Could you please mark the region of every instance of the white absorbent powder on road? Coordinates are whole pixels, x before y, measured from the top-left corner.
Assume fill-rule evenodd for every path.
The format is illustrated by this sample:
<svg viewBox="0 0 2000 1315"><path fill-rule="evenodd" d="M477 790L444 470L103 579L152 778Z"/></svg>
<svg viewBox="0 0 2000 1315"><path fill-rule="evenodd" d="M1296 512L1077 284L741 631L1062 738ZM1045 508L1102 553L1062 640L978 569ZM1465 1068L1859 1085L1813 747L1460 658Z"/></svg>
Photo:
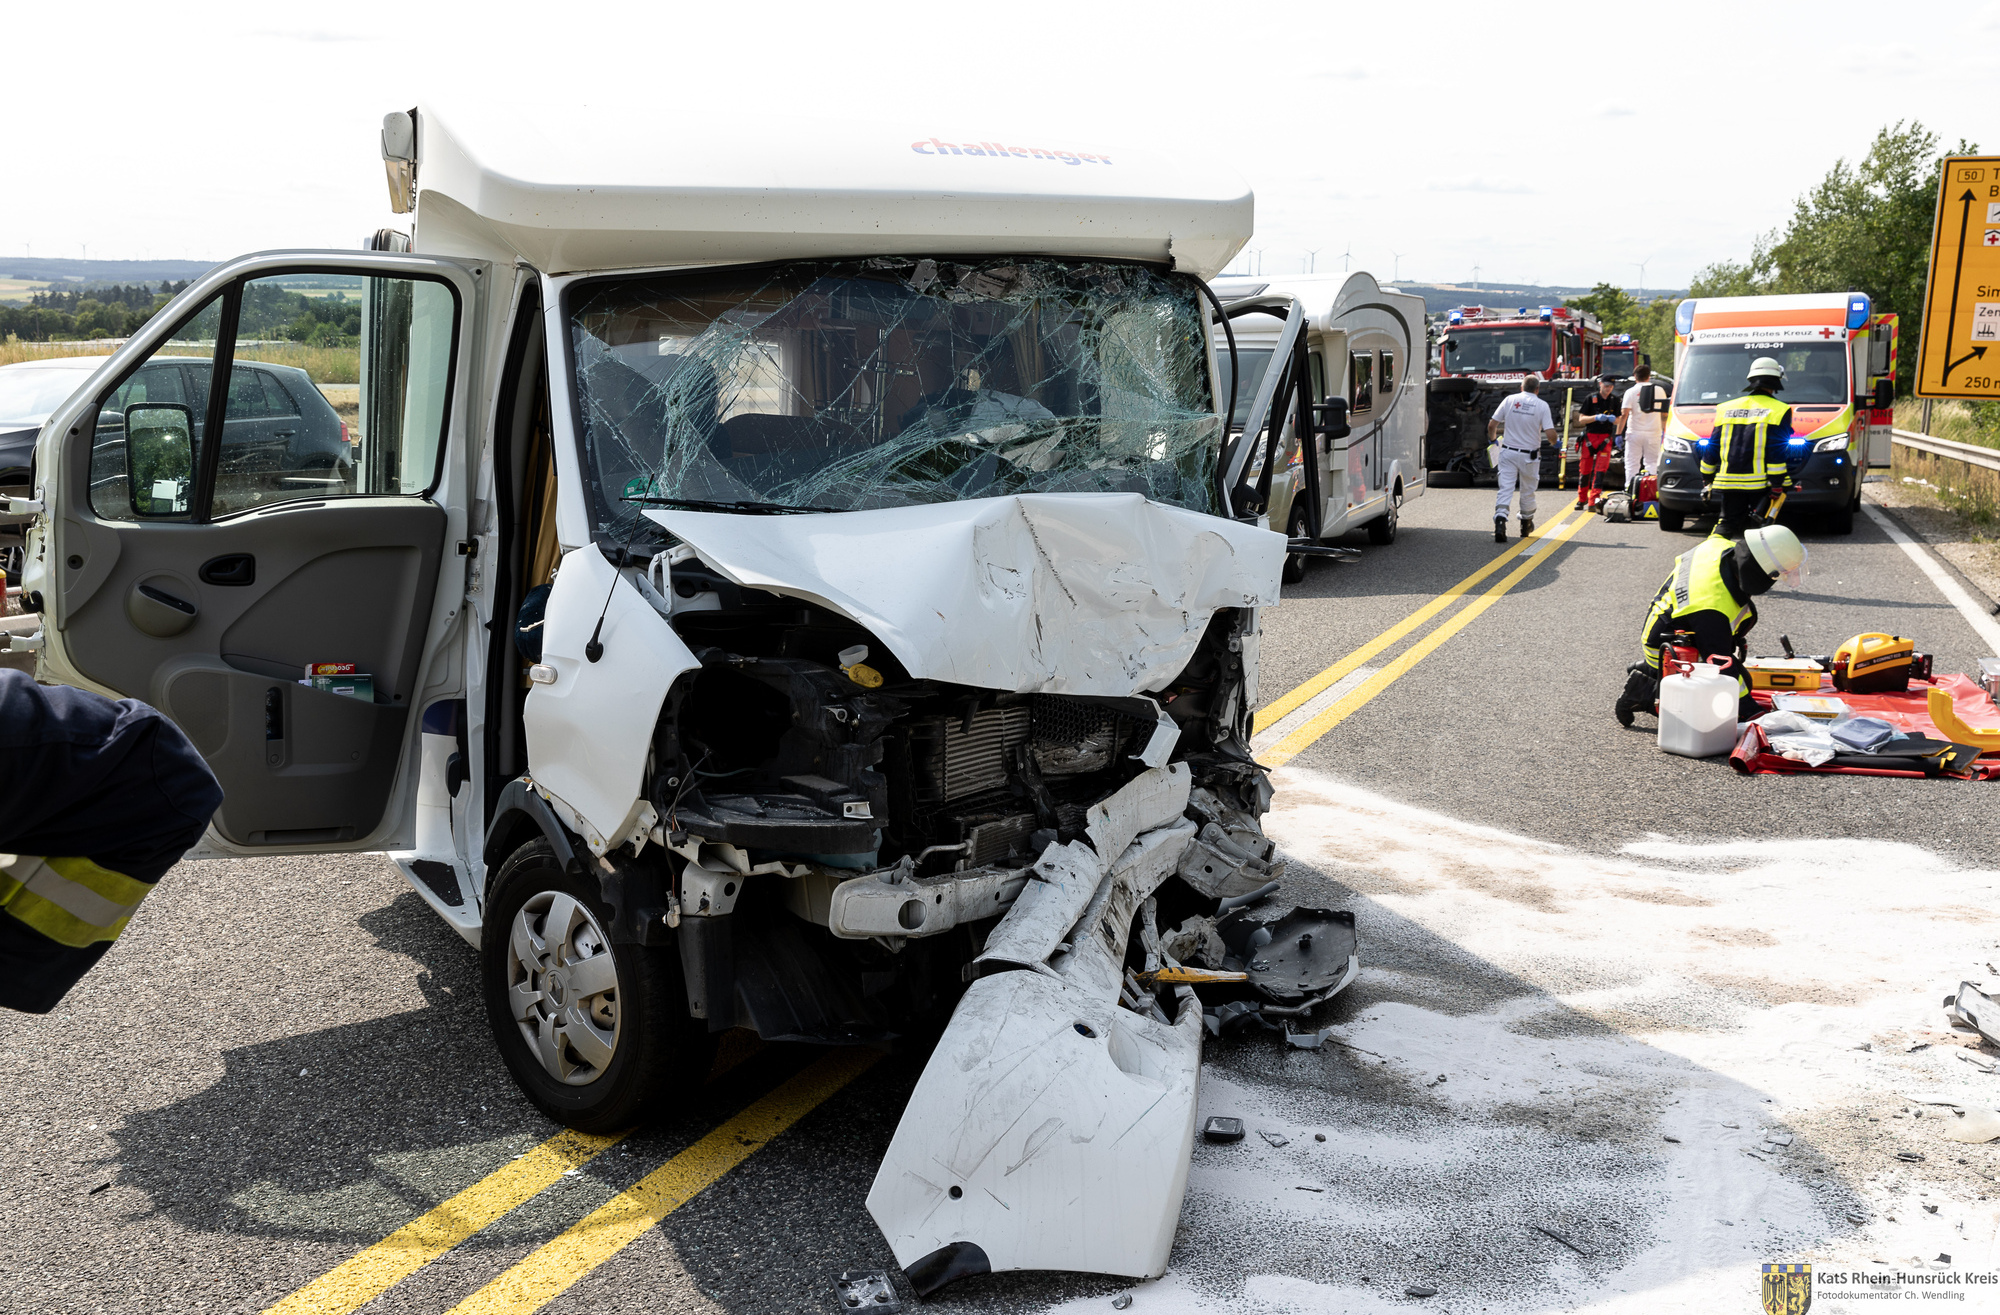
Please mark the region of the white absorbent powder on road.
<svg viewBox="0 0 2000 1315"><path fill-rule="evenodd" d="M1410 1311L1410 1289L1436 1289L1421 1308L1449 1312L1755 1310L1763 1263L1801 1263L1876 1274L2000 1270L2000 1146L1952 1140L1962 1110L2000 1110L2000 1077L1957 1055L1981 1052L1977 1035L1950 1028L1940 1000L1968 978L2000 993L2000 870L1907 844L1848 838L1706 842L1636 835L1615 854L1590 854L1397 803L1317 772L1281 769L1268 829L1293 865L1282 899L1354 909L1365 972L1313 1025L1336 1024L1322 1051L1291 1050L1277 1034L1210 1042L1199 1113L1243 1117L1252 1133L1234 1145L1197 1144L1170 1274L1134 1287L1134 1314ZM1091 1296L1056 1309L1099 1310L1107 1299Z"/></svg>

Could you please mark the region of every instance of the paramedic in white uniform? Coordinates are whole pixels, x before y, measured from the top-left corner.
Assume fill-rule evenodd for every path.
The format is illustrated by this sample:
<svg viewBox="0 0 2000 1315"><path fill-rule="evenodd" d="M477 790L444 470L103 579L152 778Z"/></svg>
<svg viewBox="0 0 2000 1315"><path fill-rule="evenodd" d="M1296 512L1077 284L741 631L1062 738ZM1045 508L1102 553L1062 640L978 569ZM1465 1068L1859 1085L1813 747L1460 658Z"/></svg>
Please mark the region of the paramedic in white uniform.
<svg viewBox="0 0 2000 1315"><path fill-rule="evenodd" d="M1666 405L1666 389L1652 384L1650 366L1642 364L1634 372L1635 384L1624 393L1622 415L1628 485L1642 473L1658 473ZM1649 386L1654 388L1656 410L1649 412L1642 407L1642 395Z"/></svg>
<svg viewBox="0 0 2000 1315"><path fill-rule="evenodd" d="M1522 538L1533 532L1542 445L1555 441L1556 433L1550 406L1537 395L1541 376L1532 373L1523 378L1521 391L1504 399L1489 422L1489 441L1498 441L1499 449L1496 459L1498 491L1494 517L1495 542L1506 542L1508 512L1518 484L1520 496L1519 509Z"/></svg>

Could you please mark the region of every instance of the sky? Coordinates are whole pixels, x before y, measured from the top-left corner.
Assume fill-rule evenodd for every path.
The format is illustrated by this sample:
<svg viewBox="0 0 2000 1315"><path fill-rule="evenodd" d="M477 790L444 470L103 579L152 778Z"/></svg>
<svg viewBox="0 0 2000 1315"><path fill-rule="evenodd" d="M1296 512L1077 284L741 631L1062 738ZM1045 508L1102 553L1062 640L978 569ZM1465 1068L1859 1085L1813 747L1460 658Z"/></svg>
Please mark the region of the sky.
<svg viewBox="0 0 2000 1315"><path fill-rule="evenodd" d="M15 127L0 167L0 256L219 259L270 248L353 247L377 227L408 225L389 212L377 134L383 113L413 105L548 96L599 104L630 132L727 132L746 109L768 125L798 118L964 125L966 134L1035 130L1226 160L1257 192L1257 235L1233 269L1273 274L1349 267L1414 281L1684 287L1701 266L1744 255L1839 158L1859 159L1880 127L1902 118L2000 150L2000 0L1883 4L1834 0L1658 5L1269 3L1261 5L1015 2L961 7L885 0L546 4L242 4L221 0L191 8L120 4L14 6L1 21Z"/></svg>

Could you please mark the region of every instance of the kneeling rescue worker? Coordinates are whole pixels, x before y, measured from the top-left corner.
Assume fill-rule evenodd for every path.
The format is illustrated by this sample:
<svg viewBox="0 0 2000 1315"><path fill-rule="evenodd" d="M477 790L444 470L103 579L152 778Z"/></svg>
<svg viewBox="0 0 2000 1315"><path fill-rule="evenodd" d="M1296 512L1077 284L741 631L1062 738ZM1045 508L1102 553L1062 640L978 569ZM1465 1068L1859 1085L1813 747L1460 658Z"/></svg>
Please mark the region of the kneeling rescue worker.
<svg viewBox="0 0 2000 1315"><path fill-rule="evenodd" d="M1727 656L1739 690L1738 721L1757 717L1764 710L1753 701L1741 669L1746 637L1758 620L1753 598L1768 591L1780 579L1799 580L1807 552L1790 528L1771 526L1749 531L1740 541L1723 537L1719 531L1675 560L1674 568L1657 593L1642 630L1643 662L1628 669L1628 682L1614 709L1620 725L1630 727L1637 712L1655 713L1658 703L1662 650L1680 636L1706 661Z"/></svg>

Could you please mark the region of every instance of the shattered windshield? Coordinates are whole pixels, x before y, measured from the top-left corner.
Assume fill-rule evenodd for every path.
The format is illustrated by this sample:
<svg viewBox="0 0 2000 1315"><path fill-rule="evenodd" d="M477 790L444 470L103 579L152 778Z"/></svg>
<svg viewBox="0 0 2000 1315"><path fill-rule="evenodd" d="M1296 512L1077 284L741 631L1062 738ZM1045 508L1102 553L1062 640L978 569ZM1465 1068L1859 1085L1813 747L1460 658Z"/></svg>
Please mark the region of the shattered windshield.
<svg viewBox="0 0 2000 1315"><path fill-rule="evenodd" d="M615 539L628 531L644 500L755 510L860 510L1034 492L1124 491L1209 513L1220 434L1207 363L1207 326L1195 281L1137 265L1077 260L875 258L592 281L572 294L569 319L579 409L599 532Z"/></svg>

